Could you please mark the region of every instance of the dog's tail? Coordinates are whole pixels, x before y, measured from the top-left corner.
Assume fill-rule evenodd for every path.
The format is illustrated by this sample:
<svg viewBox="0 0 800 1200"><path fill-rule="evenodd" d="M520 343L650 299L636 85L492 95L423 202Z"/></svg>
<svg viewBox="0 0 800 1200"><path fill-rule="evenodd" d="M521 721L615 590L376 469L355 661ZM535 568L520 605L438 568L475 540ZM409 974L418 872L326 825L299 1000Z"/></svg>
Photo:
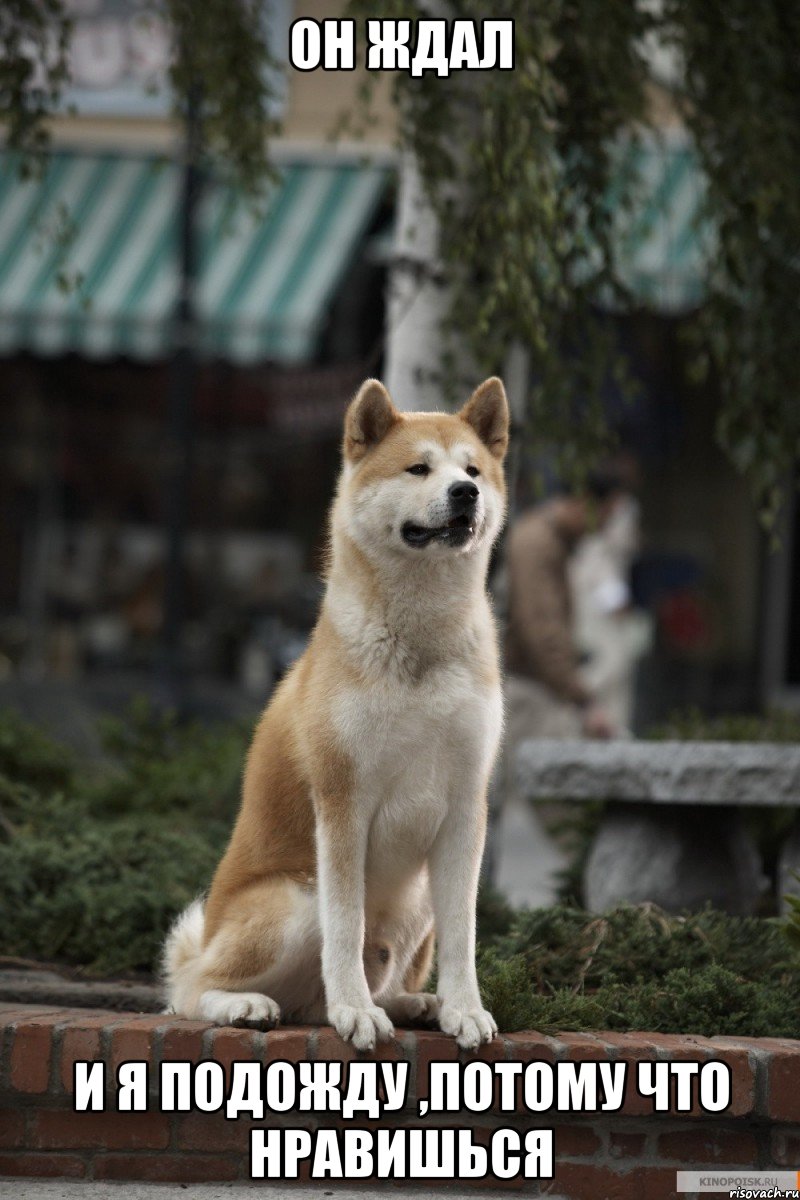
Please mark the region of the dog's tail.
<svg viewBox="0 0 800 1200"><path fill-rule="evenodd" d="M161 962L161 974L168 1010L187 1015L186 990L193 991L192 984L203 948L204 920L204 900L199 898L194 901L177 917L166 937Z"/></svg>

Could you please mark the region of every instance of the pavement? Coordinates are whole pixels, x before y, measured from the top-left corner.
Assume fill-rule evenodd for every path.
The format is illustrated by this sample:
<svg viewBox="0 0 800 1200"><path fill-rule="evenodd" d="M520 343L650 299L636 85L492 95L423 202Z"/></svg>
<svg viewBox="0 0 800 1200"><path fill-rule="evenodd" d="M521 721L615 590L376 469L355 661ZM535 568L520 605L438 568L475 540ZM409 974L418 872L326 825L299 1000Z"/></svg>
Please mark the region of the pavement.
<svg viewBox="0 0 800 1200"><path fill-rule="evenodd" d="M125 1182L98 1182L50 1180L0 1179L0 1196L5 1200L187 1200L187 1196L201 1200L228 1200L235 1195L252 1193L256 1188L261 1196L294 1200L320 1200L324 1197L336 1200L384 1200L387 1192L387 1183L378 1188L364 1187L353 1188L344 1183L321 1181L313 1187L301 1187L278 1181L274 1184L262 1181L256 1183L168 1184ZM476 1195L508 1195L491 1189L473 1188L466 1192L449 1190L440 1194L443 1200L475 1200ZM430 1187L423 1190L397 1187L393 1182L390 1186L393 1195L411 1200L429 1200L434 1194ZM549 1200L566 1200L562 1197L553 1196Z"/></svg>

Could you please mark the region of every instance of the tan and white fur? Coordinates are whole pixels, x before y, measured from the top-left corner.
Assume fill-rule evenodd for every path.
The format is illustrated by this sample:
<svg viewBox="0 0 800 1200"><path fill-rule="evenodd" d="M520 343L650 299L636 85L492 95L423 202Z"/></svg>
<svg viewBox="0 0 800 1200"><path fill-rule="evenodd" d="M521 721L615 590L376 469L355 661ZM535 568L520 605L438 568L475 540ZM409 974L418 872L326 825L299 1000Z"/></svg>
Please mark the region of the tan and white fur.
<svg viewBox="0 0 800 1200"><path fill-rule="evenodd" d="M346 412L341 476L331 515L327 585L319 619L304 655L280 684L256 728L246 765L240 814L205 903L197 900L177 921L168 935L163 964L170 1006L179 1014L225 1024L325 1021L361 1051L391 1037L394 1023L431 1019L468 1049L494 1037L496 1024L481 1003L475 969L475 904L485 828L487 785L501 734L502 706L496 635L486 592L487 561L506 512L502 464L508 443L508 409L502 382L493 378L482 384L458 414L398 412L381 383L368 379ZM424 992L433 956L434 930L438 946L438 995Z"/></svg>

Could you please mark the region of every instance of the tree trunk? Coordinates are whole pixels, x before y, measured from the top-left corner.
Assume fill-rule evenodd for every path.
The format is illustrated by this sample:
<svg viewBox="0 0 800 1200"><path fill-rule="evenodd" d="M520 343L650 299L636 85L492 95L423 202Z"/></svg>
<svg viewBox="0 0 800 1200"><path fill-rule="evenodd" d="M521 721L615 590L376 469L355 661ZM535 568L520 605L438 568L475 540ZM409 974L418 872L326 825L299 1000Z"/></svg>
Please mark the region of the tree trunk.
<svg viewBox="0 0 800 1200"><path fill-rule="evenodd" d="M439 233L438 220L426 196L413 154L406 150L401 163L397 223L388 287L388 323L385 380L388 389L398 407L408 410L435 410L444 407L443 393L439 379L441 368L441 322L448 305L448 295L439 258Z"/></svg>

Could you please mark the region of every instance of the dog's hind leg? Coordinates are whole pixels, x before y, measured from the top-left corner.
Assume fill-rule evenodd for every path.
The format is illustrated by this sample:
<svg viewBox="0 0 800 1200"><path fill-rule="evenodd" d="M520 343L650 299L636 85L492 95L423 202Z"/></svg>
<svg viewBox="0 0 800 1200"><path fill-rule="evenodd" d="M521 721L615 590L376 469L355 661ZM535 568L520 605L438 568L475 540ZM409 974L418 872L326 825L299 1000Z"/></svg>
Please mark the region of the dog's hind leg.
<svg viewBox="0 0 800 1200"><path fill-rule="evenodd" d="M172 1008L182 1015L211 1021L217 1024L275 1025L282 1013L309 1019L321 1008L320 941L316 894L312 888L304 887L284 877L270 877L228 898L221 918L207 941L197 927L203 916L194 912L194 955L182 928L188 917L180 918L167 942L165 970Z"/></svg>

